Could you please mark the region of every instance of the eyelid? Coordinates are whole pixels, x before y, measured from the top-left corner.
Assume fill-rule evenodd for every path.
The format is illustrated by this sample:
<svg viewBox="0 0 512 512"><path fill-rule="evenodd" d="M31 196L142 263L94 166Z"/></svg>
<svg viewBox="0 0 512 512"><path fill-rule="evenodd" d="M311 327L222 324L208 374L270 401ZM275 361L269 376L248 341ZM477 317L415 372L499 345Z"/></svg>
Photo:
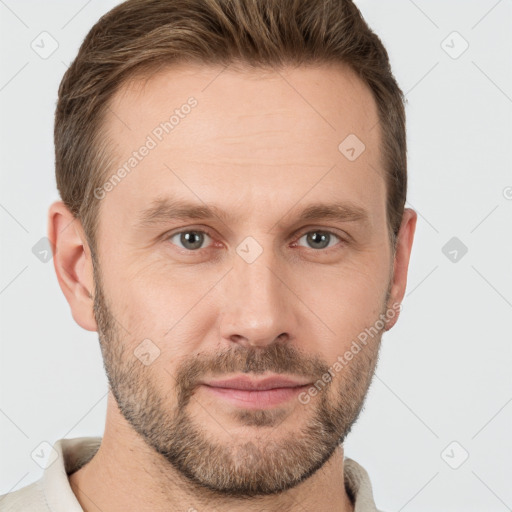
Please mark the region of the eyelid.
<svg viewBox="0 0 512 512"><path fill-rule="evenodd" d="M335 228L318 226L308 226L299 230L296 235L293 235L294 238L299 238L308 233L317 231L325 233L333 234L341 240L347 242L350 237L348 234Z"/></svg>

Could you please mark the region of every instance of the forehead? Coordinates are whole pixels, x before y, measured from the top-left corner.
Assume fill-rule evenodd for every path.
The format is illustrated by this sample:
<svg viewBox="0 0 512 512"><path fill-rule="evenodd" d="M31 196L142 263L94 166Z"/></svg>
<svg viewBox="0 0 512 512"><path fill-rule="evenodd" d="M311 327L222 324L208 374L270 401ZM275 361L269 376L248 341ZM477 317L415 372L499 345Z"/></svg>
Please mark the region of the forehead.
<svg viewBox="0 0 512 512"><path fill-rule="evenodd" d="M114 142L117 165L108 176L124 166L123 176L108 194L102 207L125 209L127 217L143 210L157 198L165 196L236 205L241 209L261 206L279 200L286 209L308 194L312 200L326 194L331 199L350 199L359 204L373 202L385 193L380 151L380 132L376 105L370 90L348 67L337 65L308 66L275 70L234 70L229 67L182 64L171 66L150 77L126 83L110 102L104 127L106 136Z"/></svg>
<svg viewBox="0 0 512 512"><path fill-rule="evenodd" d="M197 98L198 106L193 111L197 131L202 120L208 122L202 128L209 133L215 128L222 128L222 134L242 135L240 128L249 128L264 119L270 133L271 128L289 127L288 123L292 117L297 130L302 130L312 138L334 132L337 139L349 130L371 144L370 137L376 138L379 130L373 130L378 120L375 101L370 90L347 65L337 64L312 65L271 70L254 68L244 69L210 65L186 64L175 64L167 67L153 75L137 76L124 84L111 99L104 126L113 130L112 134L116 140L122 138L124 142L139 142L131 136L138 136L137 131L150 133L155 126L165 121L191 97ZM297 124L298 117L304 119Z"/></svg>

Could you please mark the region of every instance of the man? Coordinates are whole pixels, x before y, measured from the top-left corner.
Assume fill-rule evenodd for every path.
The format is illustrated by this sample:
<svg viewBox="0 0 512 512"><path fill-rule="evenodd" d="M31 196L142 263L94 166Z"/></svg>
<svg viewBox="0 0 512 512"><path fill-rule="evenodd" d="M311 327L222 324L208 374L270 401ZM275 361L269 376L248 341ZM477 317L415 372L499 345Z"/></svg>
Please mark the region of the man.
<svg viewBox="0 0 512 512"><path fill-rule="evenodd" d="M402 93L393 78L385 49L348 0L289 0L272 3L262 0L127 0L102 17L88 35L61 83L55 121L56 177L62 200L50 205L48 229L57 277L77 324L98 334L110 387L104 437L61 439L54 444L59 458L47 468L41 480L1 498L2 510L107 512L151 510L182 511L376 511L368 473L355 460L344 458L343 443L360 413L376 367L382 334L396 323L404 293L417 213L404 207L406 193L405 118Z"/></svg>

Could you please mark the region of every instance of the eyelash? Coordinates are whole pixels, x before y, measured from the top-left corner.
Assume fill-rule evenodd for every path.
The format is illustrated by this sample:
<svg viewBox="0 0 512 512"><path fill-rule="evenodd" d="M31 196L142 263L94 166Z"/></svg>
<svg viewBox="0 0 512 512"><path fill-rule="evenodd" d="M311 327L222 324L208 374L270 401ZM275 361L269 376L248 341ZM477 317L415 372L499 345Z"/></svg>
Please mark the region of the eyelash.
<svg viewBox="0 0 512 512"><path fill-rule="evenodd" d="M331 235L337 238L343 245L348 242L338 234L327 229L319 228L313 228L306 231L301 231L292 244L296 244L301 238L310 233L318 232ZM180 234L193 232L206 234L214 241L214 235L208 230L203 228L201 229L196 229L192 227L186 229L171 233L165 236L165 241L170 241L175 236ZM182 254L188 254L192 255L197 254L209 248L190 250L176 246ZM337 244L334 246L321 249L305 248L318 253L329 253L333 250L338 250Z"/></svg>

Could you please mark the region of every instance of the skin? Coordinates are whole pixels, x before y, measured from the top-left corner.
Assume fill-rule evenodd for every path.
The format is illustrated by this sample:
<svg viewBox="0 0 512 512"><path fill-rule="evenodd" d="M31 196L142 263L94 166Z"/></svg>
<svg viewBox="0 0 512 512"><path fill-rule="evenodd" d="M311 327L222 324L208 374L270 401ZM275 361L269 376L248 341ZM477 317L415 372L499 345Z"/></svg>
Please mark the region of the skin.
<svg viewBox="0 0 512 512"><path fill-rule="evenodd" d="M361 411L377 362L381 336L398 320L398 310L383 327L306 405L295 398L267 410L252 410L226 402L198 384L201 380L247 374L258 377L278 372L316 382L348 350L357 336L403 299L417 215L412 209L405 209L395 256L390 245L386 219L386 191L379 150L380 132L376 105L369 89L346 67L327 65L262 72L186 64L164 70L147 81L127 84L115 95L105 126L115 143L120 166L159 124L192 95L199 104L101 201L97 262L93 261L81 224L59 200L49 208L48 234L56 249L54 259L56 274L76 322L85 329L98 332L110 387L105 430L101 446L91 461L68 478L84 511L164 510L169 511L284 511L299 510L352 511L354 506L344 486L343 442ZM231 217L202 220L168 219L157 225L136 228L138 216L157 197L167 196L220 207ZM368 211L368 223L327 219L311 222L297 222L299 212L310 203L348 200ZM367 149L351 162L337 148L350 132L357 135ZM250 264L235 251L248 235L256 240L263 252ZM161 351L151 364L144 365L133 353L145 338ZM196 249L176 232L207 230ZM327 248L306 234L328 230Z"/></svg>

